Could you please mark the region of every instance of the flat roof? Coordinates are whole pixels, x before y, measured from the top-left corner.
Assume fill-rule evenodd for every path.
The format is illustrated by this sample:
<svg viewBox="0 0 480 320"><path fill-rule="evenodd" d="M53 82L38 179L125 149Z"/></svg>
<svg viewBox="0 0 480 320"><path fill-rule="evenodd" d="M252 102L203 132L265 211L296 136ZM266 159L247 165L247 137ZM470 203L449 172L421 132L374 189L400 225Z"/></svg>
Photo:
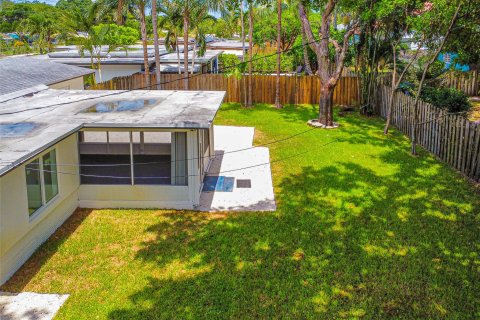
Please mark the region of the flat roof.
<svg viewBox="0 0 480 320"><path fill-rule="evenodd" d="M94 73L94 70L65 65L50 61L42 61L33 57L23 56L21 57L9 57L0 59L0 95L10 93L39 85L50 85Z"/></svg>
<svg viewBox="0 0 480 320"><path fill-rule="evenodd" d="M209 48L221 49L242 50L242 43L241 41L233 40L227 40L223 41L216 41L208 43L207 46ZM248 49L248 42L245 42L245 44L243 47L244 51Z"/></svg>
<svg viewBox="0 0 480 320"><path fill-rule="evenodd" d="M81 129L87 128L128 129L138 129L142 128L155 129L205 129L209 128L224 98L225 91L189 91L167 90L144 90L126 91L110 90L106 91L88 90L63 90L47 89L25 96L11 99L0 104L0 133L4 133L0 141L0 176L20 165L70 135ZM87 112L88 109L98 105L113 104L122 102L145 103L145 106L129 111L103 112Z"/></svg>
<svg viewBox="0 0 480 320"><path fill-rule="evenodd" d="M224 51L220 50L206 50L206 51L203 57L199 57L197 52L195 58L195 63L203 64L211 61L218 57ZM160 57L160 63L177 63L178 61L177 53L170 53ZM188 61L191 63L193 56L193 51L189 51L188 54ZM183 63L184 59L184 53L180 54L180 62Z"/></svg>
<svg viewBox="0 0 480 320"><path fill-rule="evenodd" d="M31 57L37 60L54 62L58 64L74 66L86 66L90 67L91 63L90 57L80 57L71 53L70 57L66 56L58 57L58 58L45 55ZM141 57L132 56L124 57L113 56L101 58L100 63L102 65L140 65L144 66L143 53ZM148 58L149 65L154 65L155 59L153 56ZM94 63L97 63L96 59L94 59Z"/></svg>
<svg viewBox="0 0 480 320"><path fill-rule="evenodd" d="M179 69L181 73L183 73L185 69L183 63L182 65L181 63L179 68L178 64L173 64L161 63L160 65L160 69L162 73L178 73ZM201 65L195 63L193 67L193 72L196 73L200 72L201 68ZM190 62L187 69L187 70L192 71L192 67Z"/></svg>

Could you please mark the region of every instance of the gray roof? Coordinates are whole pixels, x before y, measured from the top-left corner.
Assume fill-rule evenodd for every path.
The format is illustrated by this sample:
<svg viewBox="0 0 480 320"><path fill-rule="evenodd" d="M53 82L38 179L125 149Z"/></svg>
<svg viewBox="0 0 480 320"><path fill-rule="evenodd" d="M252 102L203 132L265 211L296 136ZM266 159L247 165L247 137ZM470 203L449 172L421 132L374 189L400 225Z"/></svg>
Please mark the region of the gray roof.
<svg viewBox="0 0 480 320"><path fill-rule="evenodd" d="M94 70L60 64L50 61L41 60L31 57L11 57L0 59L0 95L13 92L42 84L49 85L94 73Z"/></svg>
<svg viewBox="0 0 480 320"><path fill-rule="evenodd" d="M0 104L0 125L13 125L26 124L33 130L8 137L3 136L0 140L0 176L2 175L68 136L83 128L148 128L171 129L196 129L209 128L224 98L225 91L182 91L160 90L114 91L78 90L64 90L46 89L33 94L9 100ZM85 112L86 109L98 103L133 101L148 101L148 105L134 111L123 111L99 113Z"/></svg>

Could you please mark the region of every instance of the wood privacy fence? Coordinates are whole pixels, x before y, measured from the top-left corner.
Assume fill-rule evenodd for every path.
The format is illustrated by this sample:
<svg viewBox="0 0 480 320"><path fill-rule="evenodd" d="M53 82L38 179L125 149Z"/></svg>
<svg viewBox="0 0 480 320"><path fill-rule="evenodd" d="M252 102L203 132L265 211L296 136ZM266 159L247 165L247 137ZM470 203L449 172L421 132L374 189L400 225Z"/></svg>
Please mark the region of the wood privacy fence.
<svg viewBox="0 0 480 320"><path fill-rule="evenodd" d="M480 124L472 122L458 114L450 114L446 111L424 102L420 102L418 106L418 115L419 113L417 132L418 143L427 150L465 175L476 181L480 181ZM392 112L391 121L392 125L396 126L401 132L411 137L412 130L414 98L406 95L400 92L396 92L394 98L395 99ZM382 117L386 118L387 114L388 103L390 99L391 88L380 84L377 91L377 111Z"/></svg>
<svg viewBox="0 0 480 320"><path fill-rule="evenodd" d="M227 77L221 74L202 74L200 75L193 75L189 80L189 85L188 90L201 90L226 91L226 96L223 102L244 102L245 98L245 91L248 87L248 81L252 80L252 101L255 103L267 103L271 104L275 103L276 76L272 75L259 75L245 76L241 78L237 78L233 76ZM282 104L319 104L320 80L315 76L304 76L290 75L280 77L280 100ZM145 75L141 74L135 74L130 76L114 78L110 80L90 87L90 89L99 90L120 90L147 89L147 85ZM358 100L357 77L342 77L339 81L334 92L334 103L342 105L358 105ZM162 84L161 88L171 90L183 90L184 80L184 75L174 74L161 74L161 80ZM152 85L156 83L156 75L151 73L150 77Z"/></svg>
<svg viewBox="0 0 480 320"><path fill-rule="evenodd" d="M462 73L456 72L448 73L441 78L441 84L443 87L454 88L458 90L463 91L466 95L471 96L475 96L480 94L480 77L478 71L473 71L469 72Z"/></svg>

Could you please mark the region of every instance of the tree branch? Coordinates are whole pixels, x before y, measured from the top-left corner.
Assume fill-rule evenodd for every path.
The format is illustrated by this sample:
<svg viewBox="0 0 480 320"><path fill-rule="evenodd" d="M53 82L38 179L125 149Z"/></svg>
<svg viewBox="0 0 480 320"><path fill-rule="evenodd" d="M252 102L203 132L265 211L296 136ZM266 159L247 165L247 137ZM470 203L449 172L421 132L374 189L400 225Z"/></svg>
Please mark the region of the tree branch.
<svg viewBox="0 0 480 320"><path fill-rule="evenodd" d="M319 45L316 41L313 34L309 19L308 18L306 13L305 8L301 2L299 2L298 7L298 11L301 23L309 43L309 45L316 53L319 49Z"/></svg>

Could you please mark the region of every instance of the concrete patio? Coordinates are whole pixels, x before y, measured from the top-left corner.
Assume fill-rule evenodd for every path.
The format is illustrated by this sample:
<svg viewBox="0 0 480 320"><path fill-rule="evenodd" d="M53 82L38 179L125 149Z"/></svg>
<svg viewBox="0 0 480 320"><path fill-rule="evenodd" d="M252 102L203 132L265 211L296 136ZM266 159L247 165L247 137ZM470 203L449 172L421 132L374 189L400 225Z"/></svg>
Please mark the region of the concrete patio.
<svg viewBox="0 0 480 320"><path fill-rule="evenodd" d="M204 211L272 211L276 210L271 171L270 164L269 149L265 147L257 147L253 148L254 128L250 127L214 126L214 140L216 155L208 171L208 176L218 176L233 177L235 181L232 192L210 191L202 191L200 199L200 204L197 209ZM241 187L237 186L238 180L250 180L250 187Z"/></svg>

